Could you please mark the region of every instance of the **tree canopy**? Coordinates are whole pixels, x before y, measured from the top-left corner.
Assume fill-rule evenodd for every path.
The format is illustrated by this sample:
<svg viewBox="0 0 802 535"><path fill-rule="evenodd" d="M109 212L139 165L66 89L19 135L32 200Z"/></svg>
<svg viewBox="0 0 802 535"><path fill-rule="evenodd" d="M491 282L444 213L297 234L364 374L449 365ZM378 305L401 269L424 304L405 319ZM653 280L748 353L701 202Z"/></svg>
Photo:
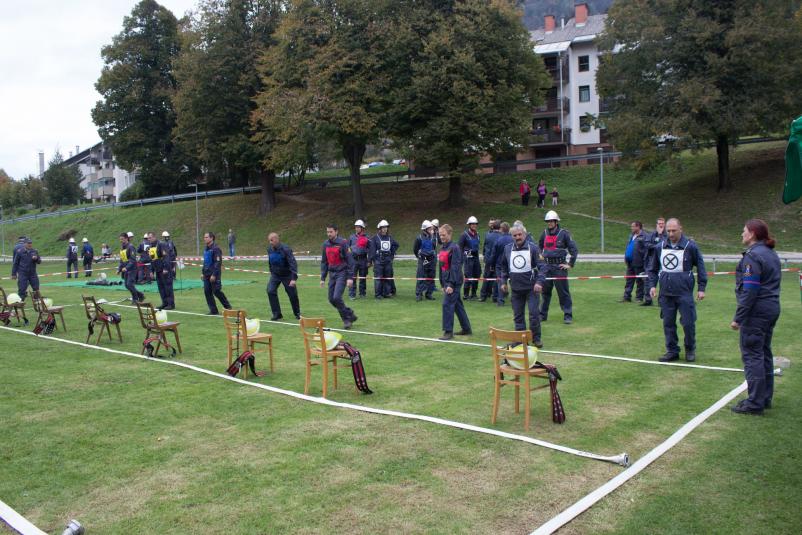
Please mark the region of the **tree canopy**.
<svg viewBox="0 0 802 535"><path fill-rule="evenodd" d="M42 182L46 190L46 194L49 201L52 205L64 205L77 203L83 194L80 184L82 176L79 170L74 166L67 166L63 164L63 157L59 151L56 151L52 159L49 161L48 168L44 173L42 178Z"/></svg>

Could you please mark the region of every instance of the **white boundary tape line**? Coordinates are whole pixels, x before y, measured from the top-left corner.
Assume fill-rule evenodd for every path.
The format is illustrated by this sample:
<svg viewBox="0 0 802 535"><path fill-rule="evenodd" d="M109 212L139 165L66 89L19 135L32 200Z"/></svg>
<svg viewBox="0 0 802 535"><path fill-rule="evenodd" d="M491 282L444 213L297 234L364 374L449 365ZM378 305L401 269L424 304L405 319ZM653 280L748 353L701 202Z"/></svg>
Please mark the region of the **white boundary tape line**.
<svg viewBox="0 0 802 535"><path fill-rule="evenodd" d="M248 381L178 361L147 357L135 353L92 345L70 340L52 337L39 337L31 332L14 328L0 326L1 329L32 336L45 340L64 343L77 346L141 359L184 368L218 378L306 401L339 408L348 409L369 413L427 422L454 428L476 432L519 441L586 458L628 466L629 460L627 453L611 456L605 456L571 448L530 437L435 417L333 401L325 398L311 396L288 390Z"/></svg>
<svg viewBox="0 0 802 535"><path fill-rule="evenodd" d="M23 535L47 535L47 533L38 528L24 517L18 513L12 508L0 500L0 518L13 530Z"/></svg>
<svg viewBox="0 0 802 535"><path fill-rule="evenodd" d="M628 468L600 487L590 493L533 531L531 535L545 535L553 533L585 511L639 473L657 459L682 440L691 432L724 406L747 389L747 383L744 381L707 409L689 421L667 439L638 460Z"/></svg>

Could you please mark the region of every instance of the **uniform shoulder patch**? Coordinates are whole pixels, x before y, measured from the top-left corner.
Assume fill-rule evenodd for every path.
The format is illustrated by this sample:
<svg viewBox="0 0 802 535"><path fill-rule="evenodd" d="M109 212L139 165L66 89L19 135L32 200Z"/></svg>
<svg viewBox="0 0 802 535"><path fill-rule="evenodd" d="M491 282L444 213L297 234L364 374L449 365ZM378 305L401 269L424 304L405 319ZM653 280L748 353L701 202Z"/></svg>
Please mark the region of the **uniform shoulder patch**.
<svg viewBox="0 0 802 535"><path fill-rule="evenodd" d="M752 267L750 263L746 263L744 267L744 275L746 276L750 276L752 273Z"/></svg>

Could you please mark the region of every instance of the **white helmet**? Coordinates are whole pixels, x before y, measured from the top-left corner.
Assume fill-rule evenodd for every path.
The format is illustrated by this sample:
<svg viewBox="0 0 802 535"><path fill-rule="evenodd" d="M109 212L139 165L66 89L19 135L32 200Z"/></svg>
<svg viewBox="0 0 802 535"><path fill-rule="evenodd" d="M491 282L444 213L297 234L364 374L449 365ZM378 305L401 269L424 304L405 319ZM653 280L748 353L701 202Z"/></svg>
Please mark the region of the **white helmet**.
<svg viewBox="0 0 802 535"><path fill-rule="evenodd" d="M474 216L470 216L468 219L466 224L478 224L478 219Z"/></svg>
<svg viewBox="0 0 802 535"><path fill-rule="evenodd" d="M550 210L545 214L544 221L549 221L553 220L560 221L560 219L556 211Z"/></svg>
<svg viewBox="0 0 802 535"><path fill-rule="evenodd" d="M22 301L21 297L17 294L16 293L12 293L7 295L7 302L9 305L21 302Z"/></svg>
<svg viewBox="0 0 802 535"><path fill-rule="evenodd" d="M169 232L165 230L164 232L163 230L162 237L170 237L170 236Z"/></svg>
<svg viewBox="0 0 802 535"><path fill-rule="evenodd" d="M146 232L143 237L143 238L147 239L149 236L148 232L147 234Z"/></svg>
<svg viewBox="0 0 802 535"><path fill-rule="evenodd" d="M75 239L73 238L69 238L69 243L75 243Z"/></svg>
<svg viewBox="0 0 802 535"><path fill-rule="evenodd" d="M439 219L436 218L431 220L432 225L436 227L439 227L440 225Z"/></svg>
<svg viewBox="0 0 802 535"><path fill-rule="evenodd" d="M431 222L429 220L425 220L422 222L421 229L422 230L427 230L427 229L432 227L433 226Z"/></svg>
<svg viewBox="0 0 802 535"><path fill-rule="evenodd" d="M100 274L100 278L103 282L104 281L107 279L107 274L105 272L101 272Z"/></svg>
<svg viewBox="0 0 802 535"><path fill-rule="evenodd" d="M358 226L363 228L367 227L366 226L363 220L359 219L355 221L354 226Z"/></svg>
<svg viewBox="0 0 802 535"><path fill-rule="evenodd" d="M88 243L88 240L85 236L82 240L82 243Z"/></svg>
<svg viewBox="0 0 802 535"><path fill-rule="evenodd" d="M389 227L389 223L385 220L383 219L377 224L377 228L388 227Z"/></svg>
<svg viewBox="0 0 802 535"><path fill-rule="evenodd" d="M129 238L133 238L134 237L134 233L130 231L129 232L128 230L127 235Z"/></svg>

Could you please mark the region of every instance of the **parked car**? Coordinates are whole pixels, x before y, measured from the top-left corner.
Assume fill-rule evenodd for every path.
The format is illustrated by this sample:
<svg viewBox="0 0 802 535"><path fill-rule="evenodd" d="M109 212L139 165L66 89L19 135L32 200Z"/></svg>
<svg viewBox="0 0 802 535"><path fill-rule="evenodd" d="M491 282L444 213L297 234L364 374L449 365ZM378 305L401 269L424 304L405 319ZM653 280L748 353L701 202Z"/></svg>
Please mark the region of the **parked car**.
<svg viewBox="0 0 802 535"><path fill-rule="evenodd" d="M370 168L379 167L384 165L384 163L379 161L375 161L368 164L369 169Z"/></svg>

